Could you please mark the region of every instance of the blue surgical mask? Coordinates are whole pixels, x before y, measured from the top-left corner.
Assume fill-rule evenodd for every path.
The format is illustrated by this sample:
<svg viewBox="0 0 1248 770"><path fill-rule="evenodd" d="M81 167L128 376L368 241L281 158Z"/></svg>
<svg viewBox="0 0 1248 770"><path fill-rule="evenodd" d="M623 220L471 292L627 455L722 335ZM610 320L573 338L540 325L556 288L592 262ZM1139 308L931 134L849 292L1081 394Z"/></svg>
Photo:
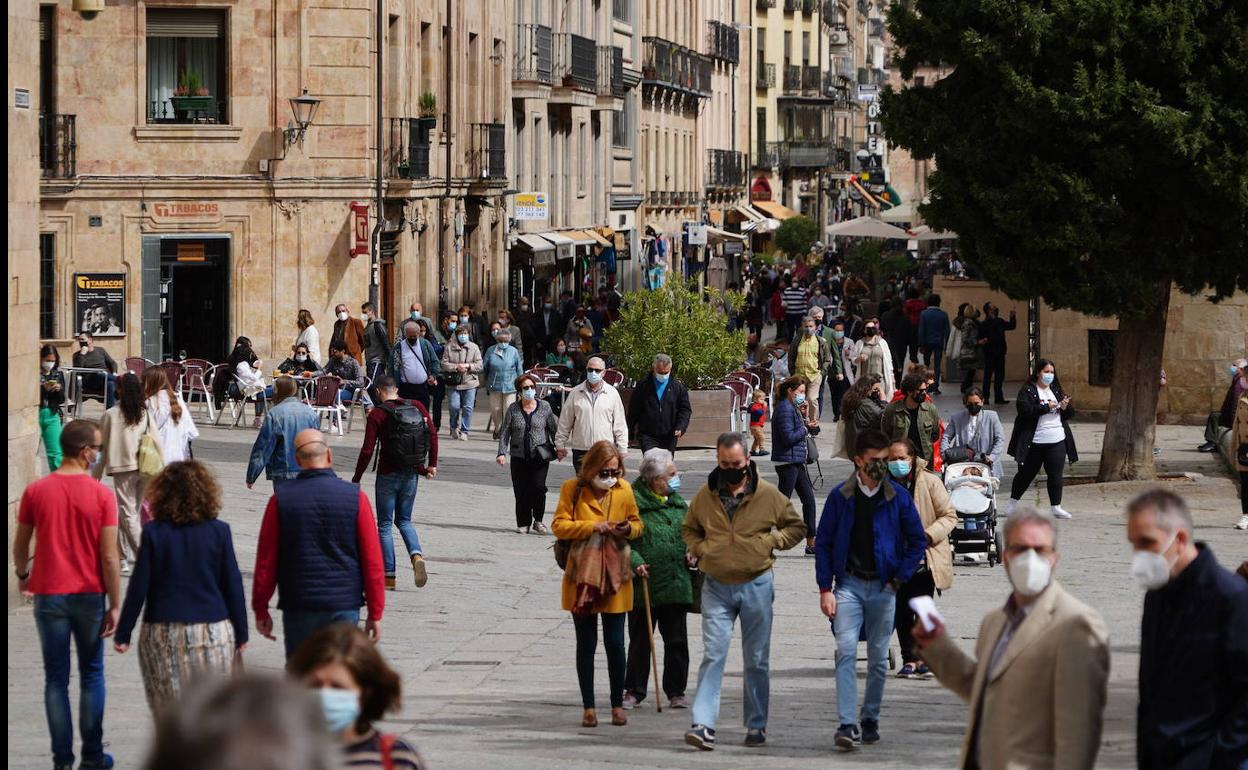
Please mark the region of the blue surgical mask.
<svg viewBox="0 0 1248 770"><path fill-rule="evenodd" d="M602 381L603 376L601 372L593 371L588 371L586 378L589 383L593 384L597 384Z"/></svg>
<svg viewBox="0 0 1248 770"><path fill-rule="evenodd" d="M838 340L843 340L845 335L844 331L840 330L834 330L833 335L834 339Z"/></svg>
<svg viewBox="0 0 1248 770"><path fill-rule="evenodd" d="M531 401L535 400L536 396L536 390L533 388L524 388L521 392L522 398L527 401Z"/></svg>
<svg viewBox="0 0 1248 770"><path fill-rule="evenodd" d="M654 377L657 383L663 383L667 382L670 376L670 373L666 374L654 373Z"/></svg>
<svg viewBox="0 0 1248 770"><path fill-rule="evenodd" d="M1046 372L1041 374L1041 380L1046 386L1050 385L1054 382L1055 378L1055 374L1050 372Z"/></svg>
<svg viewBox="0 0 1248 770"><path fill-rule="evenodd" d="M886 464L891 475L896 478L902 478L907 477L910 473L912 465L909 460L889 460Z"/></svg>
<svg viewBox="0 0 1248 770"><path fill-rule="evenodd" d="M679 490L681 486L681 477L678 475L674 475L667 483L669 493Z"/></svg>
<svg viewBox="0 0 1248 770"><path fill-rule="evenodd" d="M1234 364L1228 365L1228 372L1232 378L1236 377L1239 371L1239 370Z"/></svg>
<svg viewBox="0 0 1248 770"><path fill-rule="evenodd" d="M322 711L329 729L334 733L342 733L359 719L360 712L359 694L352 691L333 688L320 688L318 692L320 699Z"/></svg>
<svg viewBox="0 0 1248 770"><path fill-rule="evenodd" d="M458 342L462 345L467 343L469 340L469 334L458 334L457 337Z"/></svg>
<svg viewBox="0 0 1248 770"><path fill-rule="evenodd" d="M795 395L794 400L795 404L800 406L804 404L806 400L806 394L800 394Z"/></svg>
<svg viewBox="0 0 1248 770"><path fill-rule="evenodd" d="M412 320L420 320L422 316L420 312L413 310L410 315Z"/></svg>
<svg viewBox="0 0 1248 770"><path fill-rule="evenodd" d="M461 323L466 323L470 320L468 316L461 315L459 318Z"/></svg>
<svg viewBox="0 0 1248 770"><path fill-rule="evenodd" d="M496 344L500 349L505 349L510 345L510 341L503 341L499 340Z"/></svg>
<svg viewBox="0 0 1248 770"><path fill-rule="evenodd" d="M458 325L458 321L452 320L448 322L448 331L452 331L456 329Z"/></svg>

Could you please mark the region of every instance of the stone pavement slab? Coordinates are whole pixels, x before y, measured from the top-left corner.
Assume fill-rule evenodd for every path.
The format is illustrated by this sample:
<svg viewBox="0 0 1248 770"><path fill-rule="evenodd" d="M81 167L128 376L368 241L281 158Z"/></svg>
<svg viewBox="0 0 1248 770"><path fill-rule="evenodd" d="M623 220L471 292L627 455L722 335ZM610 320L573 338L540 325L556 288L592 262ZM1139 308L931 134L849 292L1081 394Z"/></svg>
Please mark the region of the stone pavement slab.
<svg viewBox="0 0 1248 770"><path fill-rule="evenodd" d="M545 537L515 534L508 472L492 463L496 444L478 435L468 442L444 442L438 479L421 482L414 519L428 557L429 585L417 591L400 558L398 592L388 593L381 649L403 678L404 708L383 726L413 740L434 770L465 768L710 767L798 768L833 763L839 767L955 767L967 708L935 681L887 681L880 744L849 755L835 752L834 642L826 620L819 613L812 561L797 549L782 554L776 566L776 611L771 660L771 714L767 748L743 748L740 639L734 640L725 678L716 752L697 752L682 743L690 712L653 707L653 697L631 713L629 726L582 729L574 661L574 634L569 616L559 609L560 578ZM1100 768L1133 768L1138 632L1142 596L1128 578L1130 551L1123 534L1122 504L1144 484L1069 486L1064 504L1076 517L1062 525L1057 579L1104 614L1111 630L1112 670ZM1216 456L1196 453L1200 428L1162 425L1158 430L1162 471L1201 473L1201 479L1166 482L1192 503L1200 538L1208 541L1223 563L1248 557L1248 534L1231 529L1239 515L1235 489ZM29 606L8 613L9 768L45 768L49 765L38 642ZM245 461L255 430L203 428L194 453L215 469L226 491L224 518L231 526L248 593L260 518L271 488L264 480L248 491L243 483ZM121 768L138 768L153 732L134 652L119 655L106 652L107 696L106 739ZM970 649L982 615L1005 600L1009 588L1003 569L958 562L953 588L937 600L953 635ZM283 667L282 646L254 635L245 654L248 670L278 672ZM1073 473L1094 475L1103 426L1081 423L1075 430L1083 459ZM687 488L697 489L714 463L709 450L678 453ZM330 438L339 475L350 475L362 435ZM825 482L819 501L850 472L848 462L823 462ZM697 616L690 616L691 695L702 646ZM605 658L600 649L597 685L602 713L607 707ZM566 461L551 468L551 490L572 473ZM955 398L941 397L938 405L946 416L959 407ZM830 424L819 438L829 454L833 435ZM764 461L759 468L773 480L772 465ZM1009 430L1013 408L1000 412ZM639 459L630 453L630 477ZM372 496L371 473L363 484Z"/></svg>

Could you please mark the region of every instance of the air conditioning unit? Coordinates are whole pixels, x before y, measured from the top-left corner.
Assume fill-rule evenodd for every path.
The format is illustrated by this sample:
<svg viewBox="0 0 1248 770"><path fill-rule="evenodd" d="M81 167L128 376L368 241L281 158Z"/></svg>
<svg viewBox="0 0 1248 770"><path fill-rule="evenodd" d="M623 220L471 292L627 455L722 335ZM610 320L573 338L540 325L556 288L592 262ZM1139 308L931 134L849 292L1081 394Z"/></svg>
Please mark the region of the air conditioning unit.
<svg viewBox="0 0 1248 770"><path fill-rule="evenodd" d="M835 46L846 46L849 42L849 35L848 30L834 30L830 32L830 45Z"/></svg>

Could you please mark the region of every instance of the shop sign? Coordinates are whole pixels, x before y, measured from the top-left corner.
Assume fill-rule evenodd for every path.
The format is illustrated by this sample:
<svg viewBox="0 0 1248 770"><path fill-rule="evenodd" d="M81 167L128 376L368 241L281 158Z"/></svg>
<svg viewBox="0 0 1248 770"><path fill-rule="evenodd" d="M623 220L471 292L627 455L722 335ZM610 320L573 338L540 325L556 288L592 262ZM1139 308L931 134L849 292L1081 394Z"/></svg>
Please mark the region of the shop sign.
<svg viewBox="0 0 1248 770"><path fill-rule="evenodd" d="M523 221L547 220L549 216L548 197L545 192L526 192L515 194L515 219Z"/></svg>
<svg viewBox="0 0 1248 770"><path fill-rule="evenodd" d="M692 246L705 246L707 243L707 229L705 225L699 224L689 224L687 227L687 243Z"/></svg>
<svg viewBox="0 0 1248 770"><path fill-rule="evenodd" d="M763 177L758 177L753 183L750 190L750 201L769 201L772 197L772 192L771 187L767 179Z"/></svg>
<svg viewBox="0 0 1248 770"><path fill-rule="evenodd" d="M737 241L726 241L722 247L724 255L741 255L744 251L744 244Z"/></svg>
<svg viewBox="0 0 1248 770"><path fill-rule="evenodd" d="M350 258L369 254L369 204L365 202L351 202L350 207L353 225L353 234Z"/></svg>
<svg viewBox="0 0 1248 770"><path fill-rule="evenodd" d="M125 335L126 273L75 273L74 280L75 317L79 319L77 328L87 331L97 337L120 337Z"/></svg>
<svg viewBox="0 0 1248 770"><path fill-rule="evenodd" d="M204 262L206 259L206 250L204 242L200 241L183 241L179 240L177 243L176 260L179 262Z"/></svg>
<svg viewBox="0 0 1248 770"><path fill-rule="evenodd" d="M857 99L861 102L873 102L877 99L879 91L879 84L858 84L857 89Z"/></svg>
<svg viewBox="0 0 1248 770"><path fill-rule="evenodd" d="M631 247L631 240L629 231L617 231L614 236L613 240L616 251L616 257L617 261L624 260L632 260Z"/></svg>
<svg viewBox="0 0 1248 770"><path fill-rule="evenodd" d="M196 201L170 201L168 202L155 202L152 206L153 219L181 221L189 220L202 221L218 221L221 217L219 202Z"/></svg>

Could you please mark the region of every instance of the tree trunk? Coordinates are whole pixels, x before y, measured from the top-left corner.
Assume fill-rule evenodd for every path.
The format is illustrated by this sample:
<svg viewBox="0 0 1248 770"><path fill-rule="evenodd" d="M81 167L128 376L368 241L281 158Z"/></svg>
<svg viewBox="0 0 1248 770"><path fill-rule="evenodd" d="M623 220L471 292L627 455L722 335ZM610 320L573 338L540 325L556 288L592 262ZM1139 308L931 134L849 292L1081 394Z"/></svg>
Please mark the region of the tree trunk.
<svg viewBox="0 0 1248 770"><path fill-rule="evenodd" d="M1156 477L1152 450L1154 446L1157 403L1171 287L1169 281L1156 287L1151 300L1144 300L1138 313L1120 319L1116 341L1110 403L1098 476L1100 482L1151 479Z"/></svg>

